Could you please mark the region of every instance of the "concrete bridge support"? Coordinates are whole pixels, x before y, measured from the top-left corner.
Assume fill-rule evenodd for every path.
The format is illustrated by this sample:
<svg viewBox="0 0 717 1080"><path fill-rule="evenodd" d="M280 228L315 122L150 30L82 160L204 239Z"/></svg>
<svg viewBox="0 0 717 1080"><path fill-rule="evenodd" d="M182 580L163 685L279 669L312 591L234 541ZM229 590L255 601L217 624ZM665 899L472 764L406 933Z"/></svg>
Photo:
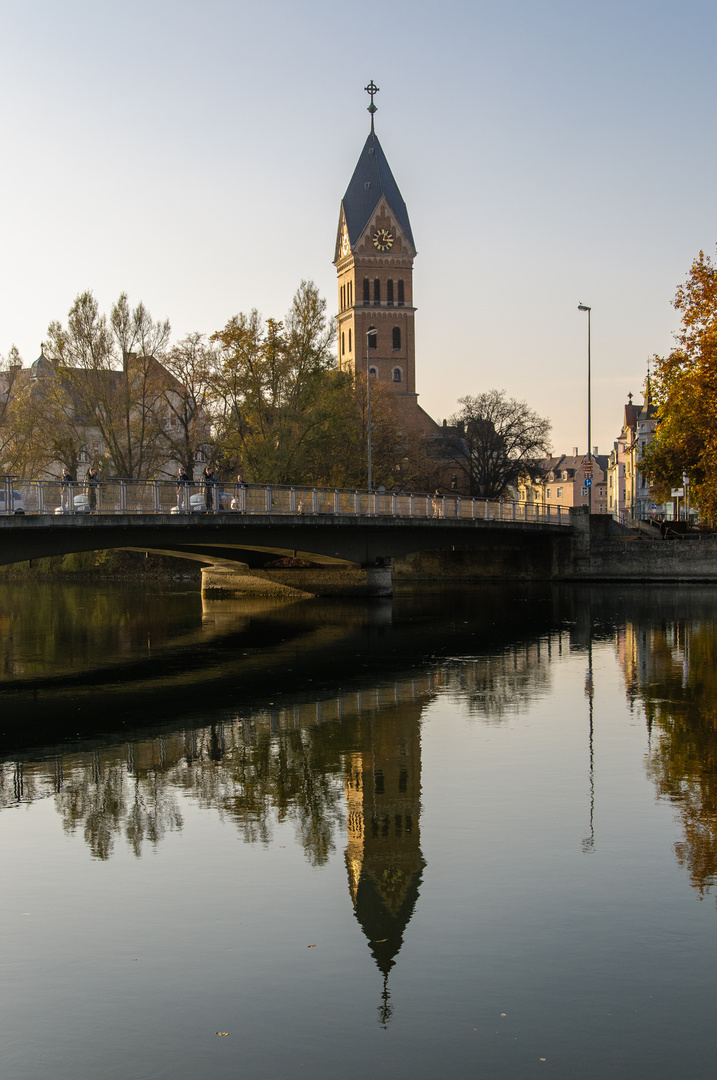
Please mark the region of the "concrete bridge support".
<svg viewBox="0 0 717 1080"><path fill-rule="evenodd" d="M299 599L317 596L348 597L387 597L393 594L391 565L356 568L336 566L307 569L252 569L237 563L235 567L217 566L205 567L202 571L202 595L208 598L261 596L284 597L288 599Z"/></svg>

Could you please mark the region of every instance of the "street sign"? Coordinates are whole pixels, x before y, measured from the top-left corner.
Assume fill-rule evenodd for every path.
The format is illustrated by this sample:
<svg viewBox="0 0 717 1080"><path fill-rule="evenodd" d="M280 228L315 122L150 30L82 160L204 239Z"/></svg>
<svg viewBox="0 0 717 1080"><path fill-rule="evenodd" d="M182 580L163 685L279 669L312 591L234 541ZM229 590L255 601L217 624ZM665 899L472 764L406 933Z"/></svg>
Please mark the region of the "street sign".
<svg viewBox="0 0 717 1080"><path fill-rule="evenodd" d="M588 477L587 476L584 482L585 487L587 488L591 487L592 483L592 478Z"/></svg>

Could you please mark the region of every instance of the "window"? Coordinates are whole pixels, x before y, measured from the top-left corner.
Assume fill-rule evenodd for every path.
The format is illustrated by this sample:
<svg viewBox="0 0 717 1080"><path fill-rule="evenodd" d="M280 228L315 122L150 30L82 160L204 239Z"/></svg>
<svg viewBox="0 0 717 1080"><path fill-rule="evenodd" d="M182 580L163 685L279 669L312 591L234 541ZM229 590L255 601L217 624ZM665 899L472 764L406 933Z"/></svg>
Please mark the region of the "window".
<svg viewBox="0 0 717 1080"><path fill-rule="evenodd" d="M345 336L343 332L342 331L341 340L341 351L342 355L345 355Z"/></svg>
<svg viewBox="0 0 717 1080"><path fill-rule="evenodd" d="M351 353L352 349L352 332L351 328L349 328L348 333L348 348L349 354Z"/></svg>
<svg viewBox="0 0 717 1080"><path fill-rule="evenodd" d="M400 327L394 327L392 334L392 348L395 350L399 350L401 347L401 332Z"/></svg>
<svg viewBox="0 0 717 1080"><path fill-rule="evenodd" d="M369 329L367 333L368 347L370 349L377 349L377 345L378 335L376 331L376 328L372 326Z"/></svg>
<svg viewBox="0 0 717 1080"><path fill-rule="evenodd" d="M393 306L394 300L394 284L393 279L389 279L387 283L387 306Z"/></svg>
<svg viewBox="0 0 717 1080"><path fill-rule="evenodd" d="M368 277L363 280L363 304L367 306L370 302L370 283Z"/></svg>
<svg viewBox="0 0 717 1080"><path fill-rule="evenodd" d="M374 279L373 290L373 300L374 306L378 306L380 303L380 295L381 291L380 286L380 279Z"/></svg>
<svg viewBox="0 0 717 1080"><path fill-rule="evenodd" d="M378 371L376 367L372 365L369 369L369 373L371 377L373 377L377 378L378 376Z"/></svg>
<svg viewBox="0 0 717 1080"><path fill-rule="evenodd" d="M563 488L559 486L556 490L556 498L558 499L562 499L563 497Z"/></svg>
<svg viewBox="0 0 717 1080"><path fill-rule="evenodd" d="M547 489L546 492L546 498L549 499L551 498L551 489Z"/></svg>
<svg viewBox="0 0 717 1080"><path fill-rule="evenodd" d="M351 280L348 285L348 305L350 308L353 304L353 284Z"/></svg>
<svg viewBox="0 0 717 1080"><path fill-rule="evenodd" d="M404 282L402 279L398 281L398 306L404 306Z"/></svg>
<svg viewBox="0 0 717 1080"><path fill-rule="evenodd" d="M393 383L402 383L402 373L400 368L397 367L393 369Z"/></svg>

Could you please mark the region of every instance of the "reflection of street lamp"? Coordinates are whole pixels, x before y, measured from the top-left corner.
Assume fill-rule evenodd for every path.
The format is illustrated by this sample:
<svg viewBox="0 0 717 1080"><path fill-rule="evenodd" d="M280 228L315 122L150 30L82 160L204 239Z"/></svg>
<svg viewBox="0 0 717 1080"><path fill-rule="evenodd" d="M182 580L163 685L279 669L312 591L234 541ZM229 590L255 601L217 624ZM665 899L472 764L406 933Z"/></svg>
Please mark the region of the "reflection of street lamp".
<svg viewBox="0 0 717 1080"><path fill-rule="evenodd" d="M594 830L594 807L595 799L594 776L594 747L593 743L594 733L593 708L594 692L593 664L592 659L592 612L590 607L589 639L588 648L588 670L586 675L585 690L589 705L588 713L589 721L589 777L590 799L590 833L582 842L582 851L587 854L593 852L595 843Z"/></svg>
<svg viewBox="0 0 717 1080"><path fill-rule="evenodd" d="M590 466L590 479L592 480L592 467L591 426L591 315L591 307L580 303L577 310L588 312L588 352L587 387L588 391L587 396L587 439L588 443L587 450L587 459ZM591 513L592 497L592 482L588 487L588 512Z"/></svg>
<svg viewBox="0 0 717 1080"><path fill-rule="evenodd" d="M376 339L377 331L374 327L367 331L366 337L367 341L367 416L368 438L368 489L370 493L373 489L372 474L372 450L371 427L371 404L370 381L371 376L370 367L370 341L371 335ZM377 343L374 339L374 349Z"/></svg>

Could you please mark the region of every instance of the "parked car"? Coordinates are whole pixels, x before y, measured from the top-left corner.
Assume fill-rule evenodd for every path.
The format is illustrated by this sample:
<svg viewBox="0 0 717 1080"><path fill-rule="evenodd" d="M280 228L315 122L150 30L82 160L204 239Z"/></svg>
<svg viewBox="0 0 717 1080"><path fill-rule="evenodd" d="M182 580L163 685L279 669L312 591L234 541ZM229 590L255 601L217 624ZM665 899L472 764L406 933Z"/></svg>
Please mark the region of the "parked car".
<svg viewBox="0 0 717 1080"><path fill-rule="evenodd" d="M21 492L17 490L13 489L12 495L13 497L13 506L11 512L18 515L25 514L25 509L24 500ZM6 500L7 491L4 486L0 486L0 513L7 513Z"/></svg>
<svg viewBox="0 0 717 1080"><path fill-rule="evenodd" d="M199 513L206 513L206 503L204 491L190 496L189 501L190 508L189 511L180 511L178 506L171 507L170 514L178 514L182 512ZM237 511L236 499L232 498L231 493L223 490L215 491L214 509L223 511L230 510Z"/></svg>
<svg viewBox="0 0 717 1080"><path fill-rule="evenodd" d="M73 496L73 501L74 513L90 513L89 499L87 495L82 494ZM69 510L64 510L62 506L57 506L54 512L57 516L65 513L69 513Z"/></svg>

